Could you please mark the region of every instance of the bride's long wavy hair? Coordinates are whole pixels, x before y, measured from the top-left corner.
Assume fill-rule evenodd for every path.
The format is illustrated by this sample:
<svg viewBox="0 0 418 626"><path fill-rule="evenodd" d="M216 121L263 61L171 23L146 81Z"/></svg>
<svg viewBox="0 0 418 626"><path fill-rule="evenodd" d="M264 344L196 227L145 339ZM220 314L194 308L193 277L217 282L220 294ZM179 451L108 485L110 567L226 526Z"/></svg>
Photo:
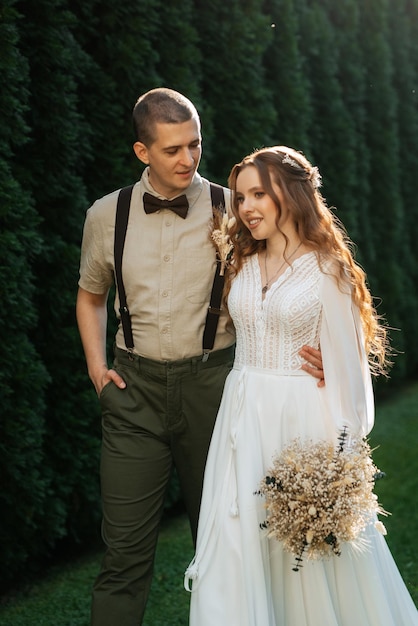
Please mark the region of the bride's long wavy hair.
<svg viewBox="0 0 418 626"><path fill-rule="evenodd" d="M242 267L244 258L264 250L266 246L265 240L255 240L240 218L236 194L237 177L242 170L250 166L256 167L262 187L278 207L276 223L278 228L282 209L280 201L272 185L272 181L280 188L286 208L293 219L296 231L302 243L315 251L321 268L330 261L336 267L335 276L341 290L348 284L351 289L353 299L359 309L365 338L365 346L373 375L387 374L390 350L386 325L375 309L372 297L367 285L365 272L354 259L353 245L343 225L329 208L319 190L321 179L317 168L313 166L303 154L285 146L276 146L256 150L232 168L228 181L232 194L232 210L237 222L232 226L230 235L234 243L233 261L229 268L225 286L225 297L227 298L233 278Z"/></svg>

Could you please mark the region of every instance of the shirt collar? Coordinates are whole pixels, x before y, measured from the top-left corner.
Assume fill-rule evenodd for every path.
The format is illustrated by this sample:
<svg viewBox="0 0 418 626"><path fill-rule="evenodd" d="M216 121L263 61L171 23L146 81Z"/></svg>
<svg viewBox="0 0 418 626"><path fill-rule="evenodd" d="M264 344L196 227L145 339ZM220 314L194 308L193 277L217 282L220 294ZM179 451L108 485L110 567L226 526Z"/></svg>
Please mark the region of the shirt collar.
<svg viewBox="0 0 418 626"><path fill-rule="evenodd" d="M194 176L191 183L187 189L178 195L186 194L189 204L189 208L193 208L192 207L200 195L202 191L203 185L202 179L199 173L195 172ZM149 166L144 169L141 179L141 183L143 187L144 192L147 192L159 198L164 199L168 199L163 196L155 191L149 181Z"/></svg>

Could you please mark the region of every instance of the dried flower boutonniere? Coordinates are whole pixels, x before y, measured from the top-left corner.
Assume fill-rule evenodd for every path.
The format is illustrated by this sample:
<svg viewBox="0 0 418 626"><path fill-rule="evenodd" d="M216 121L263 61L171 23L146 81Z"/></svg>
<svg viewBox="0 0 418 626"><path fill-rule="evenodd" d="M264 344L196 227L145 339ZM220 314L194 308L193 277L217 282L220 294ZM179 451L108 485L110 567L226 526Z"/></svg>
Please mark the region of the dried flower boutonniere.
<svg viewBox="0 0 418 626"><path fill-rule="evenodd" d="M220 275L223 276L229 261L232 255L233 247L229 232L235 221L235 217L229 218L227 212L221 213L215 209L212 226L211 237L216 247L221 264Z"/></svg>
<svg viewBox="0 0 418 626"><path fill-rule="evenodd" d="M291 441L275 459L272 466L263 480L257 493L264 496L267 513L266 520L260 526L267 531L267 535L282 542L283 549L294 554L296 562L292 570L298 571L302 565L303 556L310 560L325 558L334 555L340 556L341 542L349 542L358 550L366 546L361 534L367 525L373 522L379 532L386 534L385 526L375 518L377 514L388 514L380 505L373 491L375 481L385 475L372 462L370 445L362 438L349 438L345 428L340 435L338 447L329 442L302 442L298 439Z"/></svg>

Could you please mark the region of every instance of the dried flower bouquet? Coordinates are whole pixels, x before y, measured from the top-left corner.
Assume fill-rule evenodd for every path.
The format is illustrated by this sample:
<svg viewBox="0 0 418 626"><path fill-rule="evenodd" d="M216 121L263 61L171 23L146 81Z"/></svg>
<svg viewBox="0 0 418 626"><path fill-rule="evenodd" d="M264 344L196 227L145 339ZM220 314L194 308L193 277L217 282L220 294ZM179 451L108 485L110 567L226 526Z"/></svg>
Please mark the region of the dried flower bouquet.
<svg viewBox="0 0 418 626"><path fill-rule="evenodd" d="M385 526L375 518L377 514L388 514L378 503L377 497L373 492L375 481L384 475L374 464L371 457L371 449L367 441L361 438L349 438L345 428L339 437L339 446L326 441L312 442L302 442L298 439L291 441L274 460L273 465L264 478L257 493L264 496L267 511L266 520L261 526L267 531L268 536L281 541L284 549L295 555L294 571L298 571L302 564L303 558L318 559L340 554L341 542L349 542L358 548L364 548L361 533L369 523L374 523L379 532L386 534Z"/></svg>

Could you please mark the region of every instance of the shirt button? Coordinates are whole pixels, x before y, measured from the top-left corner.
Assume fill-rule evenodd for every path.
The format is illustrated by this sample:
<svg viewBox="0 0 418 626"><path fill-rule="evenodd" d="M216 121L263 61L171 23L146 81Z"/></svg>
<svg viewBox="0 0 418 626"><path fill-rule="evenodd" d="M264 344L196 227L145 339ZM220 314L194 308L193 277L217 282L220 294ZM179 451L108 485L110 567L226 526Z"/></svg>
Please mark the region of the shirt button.
<svg viewBox="0 0 418 626"><path fill-rule="evenodd" d="M164 297L164 298L168 296L168 291L164 290L162 293L162 297Z"/></svg>
<svg viewBox="0 0 418 626"><path fill-rule="evenodd" d="M170 260L170 256L169 255L165 255L163 258L164 261L167 262Z"/></svg>
<svg viewBox="0 0 418 626"><path fill-rule="evenodd" d="M166 225L167 227L171 226L172 222L168 220L166 221Z"/></svg>
<svg viewBox="0 0 418 626"><path fill-rule="evenodd" d="M163 328L162 331L163 334L167 334L168 330L167 328Z"/></svg>

